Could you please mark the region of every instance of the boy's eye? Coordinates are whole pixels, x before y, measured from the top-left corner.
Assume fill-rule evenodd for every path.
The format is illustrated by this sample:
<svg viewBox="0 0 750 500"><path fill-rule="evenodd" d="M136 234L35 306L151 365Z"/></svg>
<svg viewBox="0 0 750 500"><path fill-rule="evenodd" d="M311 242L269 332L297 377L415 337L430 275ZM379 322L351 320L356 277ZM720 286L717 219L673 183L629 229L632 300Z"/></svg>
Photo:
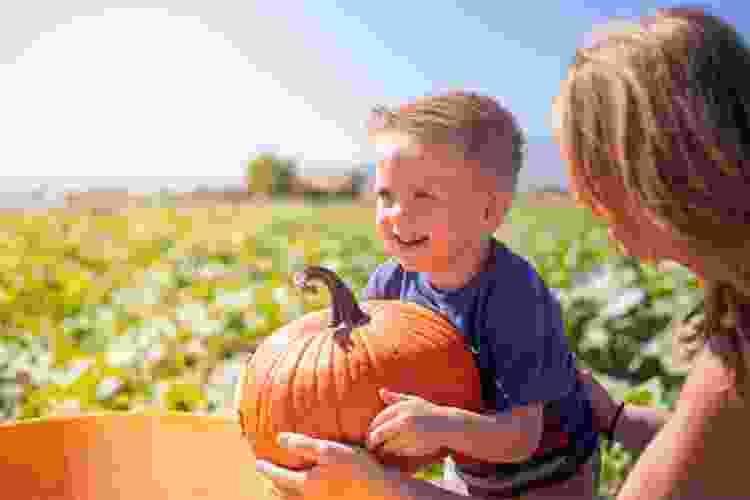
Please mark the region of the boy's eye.
<svg viewBox="0 0 750 500"><path fill-rule="evenodd" d="M385 190L377 191L377 197L385 206L389 206L393 204L395 200L394 195L390 192ZM421 191L414 194L414 199L429 199L433 198L432 194L425 192Z"/></svg>
<svg viewBox="0 0 750 500"><path fill-rule="evenodd" d="M377 194L378 199L382 201L384 204L389 205L393 202L393 198L392 194L386 191L379 191Z"/></svg>

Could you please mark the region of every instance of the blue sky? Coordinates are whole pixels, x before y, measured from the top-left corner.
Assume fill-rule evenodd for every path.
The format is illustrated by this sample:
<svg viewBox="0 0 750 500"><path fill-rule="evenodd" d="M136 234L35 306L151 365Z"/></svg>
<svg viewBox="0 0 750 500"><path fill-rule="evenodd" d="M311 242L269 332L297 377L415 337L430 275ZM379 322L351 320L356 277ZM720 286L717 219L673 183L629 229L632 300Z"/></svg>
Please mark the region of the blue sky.
<svg viewBox="0 0 750 500"><path fill-rule="evenodd" d="M556 93L566 65L585 32L594 24L613 16L637 16L649 13L657 6L679 5L680 2L631 1L627 2L595 1L522 1L518 2L482 1L440 1L422 2L395 1L365 2L318 0L308 4L305 13L336 32L337 37L346 47L352 58L364 66L372 78L381 78L386 95L405 98L422 94L427 90L451 87L470 87L495 95L512 108L531 136L549 136L547 119L551 100ZM707 4L712 12L732 21L745 36L750 32L750 2L743 0L723 0Z"/></svg>
<svg viewBox="0 0 750 500"><path fill-rule="evenodd" d="M120 185L138 177L153 188L169 179L182 190L192 185L240 184L247 160L268 147L298 159L303 171L320 172L372 161L375 154L365 137L363 121L375 104L394 105L417 96L463 87L494 96L515 113L529 137L529 160L521 176L521 184L566 184L564 169L550 136L550 108L569 60L591 26L613 16L638 16L678 2L631 2L529 0L518 2L484 1L302 0L99 0L30 0L0 3L0 149L2 189L74 176L76 185ZM723 0L705 3L711 11L731 21L747 37L750 32L750 4L745 0Z"/></svg>

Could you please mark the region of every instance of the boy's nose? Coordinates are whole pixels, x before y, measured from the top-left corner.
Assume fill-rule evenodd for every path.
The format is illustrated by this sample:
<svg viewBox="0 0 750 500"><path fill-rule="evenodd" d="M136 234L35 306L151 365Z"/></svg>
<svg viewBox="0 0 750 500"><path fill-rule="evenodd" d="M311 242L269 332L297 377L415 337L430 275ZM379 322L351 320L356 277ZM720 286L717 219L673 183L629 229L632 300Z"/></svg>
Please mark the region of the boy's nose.
<svg viewBox="0 0 750 500"><path fill-rule="evenodd" d="M380 218L384 222L393 225L404 218L404 209L400 206L395 206L383 211Z"/></svg>
<svg viewBox="0 0 750 500"><path fill-rule="evenodd" d="M398 216L389 217L385 220L385 224L389 227L391 232L402 240L407 241L421 237L416 229L417 226L411 218L408 219L402 215Z"/></svg>

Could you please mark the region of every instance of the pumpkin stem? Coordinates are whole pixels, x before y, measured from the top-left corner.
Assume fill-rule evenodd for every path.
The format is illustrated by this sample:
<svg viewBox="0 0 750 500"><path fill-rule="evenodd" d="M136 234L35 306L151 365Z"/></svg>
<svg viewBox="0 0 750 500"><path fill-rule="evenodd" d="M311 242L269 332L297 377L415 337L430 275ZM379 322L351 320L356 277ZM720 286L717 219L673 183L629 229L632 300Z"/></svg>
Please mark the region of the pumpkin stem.
<svg viewBox="0 0 750 500"><path fill-rule="evenodd" d="M371 318L359 308L353 293L346 285L333 271L317 266L310 266L294 275L294 284L303 291L316 291L316 288L308 283L313 280L322 281L327 287L331 297L332 305L332 316L330 327L338 327L343 321L345 329L349 330L367 323Z"/></svg>

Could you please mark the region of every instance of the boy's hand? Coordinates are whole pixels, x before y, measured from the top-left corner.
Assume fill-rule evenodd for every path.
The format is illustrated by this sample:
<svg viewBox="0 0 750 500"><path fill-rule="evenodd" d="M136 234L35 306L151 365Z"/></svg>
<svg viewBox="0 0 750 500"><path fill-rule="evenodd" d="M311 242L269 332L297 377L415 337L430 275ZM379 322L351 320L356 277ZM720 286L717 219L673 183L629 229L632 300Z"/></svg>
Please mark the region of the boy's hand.
<svg viewBox="0 0 750 500"><path fill-rule="evenodd" d="M443 408L419 397L410 395L391 392L386 389L381 389L380 395L387 407L374 418L370 426L369 433L366 443L368 450L375 451L380 445L383 453L407 456L429 456L437 453L447 445L449 434L456 425L451 418L446 415Z"/></svg>

